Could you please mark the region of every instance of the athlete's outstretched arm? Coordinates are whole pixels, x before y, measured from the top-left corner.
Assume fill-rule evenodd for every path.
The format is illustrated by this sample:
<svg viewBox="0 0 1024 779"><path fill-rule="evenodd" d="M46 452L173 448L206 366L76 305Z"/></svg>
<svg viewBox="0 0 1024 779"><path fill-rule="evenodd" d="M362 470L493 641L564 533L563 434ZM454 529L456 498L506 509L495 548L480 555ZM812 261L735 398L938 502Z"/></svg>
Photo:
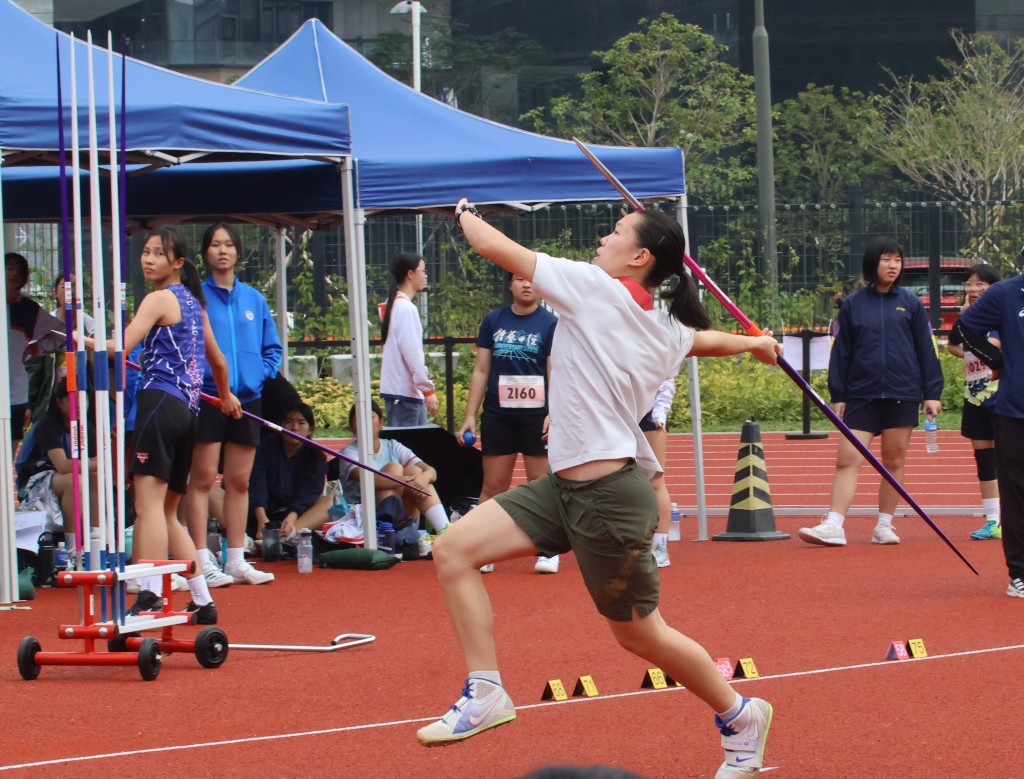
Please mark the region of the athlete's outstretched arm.
<svg viewBox="0 0 1024 779"><path fill-rule="evenodd" d="M769 334L754 337L711 330L695 332L693 346L688 356L709 357L720 357L740 354L748 352L762 363L776 365L778 356L782 354L782 346Z"/></svg>
<svg viewBox="0 0 1024 779"><path fill-rule="evenodd" d="M470 244L479 254L503 268L532 282L536 264L536 256L534 252L509 238L471 211L463 208L463 204L469 206L467 199L463 198L459 202L456 212L458 223Z"/></svg>

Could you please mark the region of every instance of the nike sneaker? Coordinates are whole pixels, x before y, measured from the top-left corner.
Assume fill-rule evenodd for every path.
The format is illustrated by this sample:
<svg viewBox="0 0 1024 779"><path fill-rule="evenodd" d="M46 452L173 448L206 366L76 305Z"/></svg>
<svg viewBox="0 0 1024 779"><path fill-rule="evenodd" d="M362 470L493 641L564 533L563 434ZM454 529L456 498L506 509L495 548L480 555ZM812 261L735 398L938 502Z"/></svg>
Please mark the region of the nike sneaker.
<svg viewBox="0 0 1024 779"><path fill-rule="evenodd" d="M767 702L758 698L743 698L740 712L727 722L723 722L716 714L715 723L721 733L721 742L725 752L725 759L715 775L715 779L737 779L753 776L762 768L764 749L773 714L772 706Z"/></svg>
<svg viewBox="0 0 1024 779"><path fill-rule="evenodd" d="M468 678L462 696L441 719L418 730L417 737L423 746L436 746L457 742L473 736L483 731L509 722L516 718L514 705L503 687L478 678Z"/></svg>

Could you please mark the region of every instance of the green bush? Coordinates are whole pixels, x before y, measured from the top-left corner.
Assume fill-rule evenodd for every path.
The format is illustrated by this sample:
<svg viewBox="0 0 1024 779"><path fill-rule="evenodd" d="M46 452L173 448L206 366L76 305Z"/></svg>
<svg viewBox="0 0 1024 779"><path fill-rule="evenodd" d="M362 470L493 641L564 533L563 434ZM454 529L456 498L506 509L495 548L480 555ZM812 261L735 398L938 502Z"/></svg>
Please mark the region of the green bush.
<svg viewBox="0 0 1024 779"><path fill-rule="evenodd" d="M703 430L738 429L746 419L755 419L767 429L798 430L802 427L803 393L781 369L761 364L749 356L725 358L700 358L698 367ZM347 417L354 400L353 387L331 378L296 384L299 394L314 410L319 435L348 436ZM474 359L471 347L460 345L461 357L453 378L452 398L448 399L442 376L434 377L438 388L439 412L433 421L445 427L449 400L453 403L455 426L461 425L465 410ZM963 361L950 355L942 349L939 356L945 378L945 386L942 398L944 412L950 415L945 427L952 427L963 406L964 378ZM687 365L685 361L676 383L677 391L669 418L670 429L677 432L689 431L693 425L689 398ZM827 387L827 371L812 371L811 386L826 402L830 400ZM812 408L812 425L819 427L827 423L822 413ZM373 397L379 401L379 378L374 376L371 381Z"/></svg>

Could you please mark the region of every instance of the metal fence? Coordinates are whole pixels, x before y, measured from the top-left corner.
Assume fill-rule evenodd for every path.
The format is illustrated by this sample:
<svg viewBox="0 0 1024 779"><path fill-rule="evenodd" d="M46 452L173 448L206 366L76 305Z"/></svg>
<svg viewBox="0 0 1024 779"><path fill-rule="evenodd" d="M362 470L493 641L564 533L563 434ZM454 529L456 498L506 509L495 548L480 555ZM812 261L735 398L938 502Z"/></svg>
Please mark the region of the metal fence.
<svg viewBox="0 0 1024 779"><path fill-rule="evenodd" d="M925 201L877 202L865 200L849 204L782 204L776 210L778 272L780 295L805 295L813 304L800 327L825 324L834 292L855 287L860 275L860 259L864 244L871 236L883 234L898 239L907 257L979 257L997 266L1006 276L1017 271L1024 232L1024 203L1009 201L982 203ZM423 250L430 276L429 294L424 297L429 335L473 336L479 315L506 300L504 272L472 255L449 217L428 213L422 217ZM686 208L691 254L733 300L764 299L764 256L757 205L692 204ZM558 204L523 213L506 211L489 214L487 219L516 240L531 247L573 257L589 257L599 238L609 232L624 210L621 202ZM369 217L366 227L368 301L371 309L388 294L390 264L397 253L417 249L417 223L414 214ZM340 228L306 234L290 229L287 242L290 249L303 246L312 261L314 306L328 307L333 284L343 286L345 274L345 238ZM18 225L13 251L23 251L36 271L34 293L58 272L57 231L50 225ZM274 233L265 227L242 226L247 259L240 278L263 287L273 303ZM137 269L142 236L133 236L129 252L135 295L143 292ZM198 252L203 226L183 226L188 245ZM292 288L299 266L294 261L289 268L289 301L296 301ZM675 209L671 202L656 207Z"/></svg>

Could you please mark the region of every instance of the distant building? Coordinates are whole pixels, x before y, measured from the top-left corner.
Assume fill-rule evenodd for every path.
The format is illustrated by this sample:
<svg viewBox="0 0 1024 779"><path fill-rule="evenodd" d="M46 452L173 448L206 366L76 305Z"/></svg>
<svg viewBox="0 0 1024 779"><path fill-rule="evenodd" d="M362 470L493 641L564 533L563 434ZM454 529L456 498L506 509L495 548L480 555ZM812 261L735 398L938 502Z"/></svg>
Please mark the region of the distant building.
<svg viewBox="0 0 1024 779"><path fill-rule="evenodd" d="M769 36L773 101L784 100L802 90L809 82L870 90L887 81L885 67L897 74L924 78L942 72L936 58L956 56L948 30L954 27L969 32L991 32L1004 40L1024 36L1024 0L768 0L764 0L766 28ZM616 40L637 28L637 20L669 13L684 22L696 24L730 47L729 61L747 73L753 72L752 37L755 10L751 0L461 0L452 0L452 18L464 24L463 33L482 36L511 26L539 41L545 53L543 60L520 74L519 94L521 111L546 102L550 94L574 90L576 74L596 66L592 51L609 49Z"/></svg>
<svg viewBox="0 0 1024 779"><path fill-rule="evenodd" d="M103 37L110 29L118 42L124 35L130 55L151 63L215 80L230 82L250 69L281 44L308 19L317 18L337 35L360 51L383 32L410 33L409 15L390 14L390 10L397 0L218 0L136 0L15 0L43 21L63 31L84 35L87 29ZM427 0L424 5L428 12L448 16L448 0Z"/></svg>

